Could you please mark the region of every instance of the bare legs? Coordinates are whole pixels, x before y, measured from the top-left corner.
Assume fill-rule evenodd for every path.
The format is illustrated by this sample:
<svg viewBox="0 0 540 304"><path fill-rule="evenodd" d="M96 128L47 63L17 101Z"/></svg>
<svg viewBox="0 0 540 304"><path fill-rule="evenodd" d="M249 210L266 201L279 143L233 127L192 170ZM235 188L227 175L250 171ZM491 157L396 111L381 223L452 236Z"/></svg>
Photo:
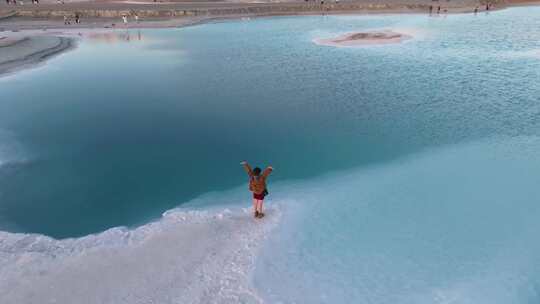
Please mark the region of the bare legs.
<svg viewBox="0 0 540 304"><path fill-rule="evenodd" d="M263 200L253 199L253 205L255 217L260 217L263 213Z"/></svg>
<svg viewBox="0 0 540 304"><path fill-rule="evenodd" d="M257 207L256 207L258 212L262 215L263 213L263 200L258 200L257 203Z"/></svg>

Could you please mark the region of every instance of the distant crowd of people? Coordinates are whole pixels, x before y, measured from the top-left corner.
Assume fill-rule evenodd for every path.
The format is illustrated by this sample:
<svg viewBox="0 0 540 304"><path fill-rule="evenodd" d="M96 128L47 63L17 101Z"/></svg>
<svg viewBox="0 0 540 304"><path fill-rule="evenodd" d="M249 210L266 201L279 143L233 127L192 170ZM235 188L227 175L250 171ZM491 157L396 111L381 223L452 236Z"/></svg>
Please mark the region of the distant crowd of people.
<svg viewBox="0 0 540 304"><path fill-rule="evenodd" d="M440 5L438 7L437 5L437 9L436 14L438 15L442 13L445 14L449 11L446 8L442 9ZM433 13L434 7L431 5L430 4L429 10L429 14L432 15Z"/></svg>
<svg viewBox="0 0 540 304"><path fill-rule="evenodd" d="M64 15L63 20L64 18L64 25L71 25L72 23L76 24L80 24L81 22L81 18L79 13L74 13L76 14L72 17L73 16ZM123 16L122 14L122 22L127 28L128 24L128 16L124 14ZM138 25L139 21L139 17L138 14L134 12L132 15L134 19L134 20ZM114 22L112 25L114 28L116 25Z"/></svg>
<svg viewBox="0 0 540 304"><path fill-rule="evenodd" d="M305 0L306 3L313 2L315 2L315 4L319 1L320 1L320 5L323 6L325 4L325 0ZM333 1L335 4L339 4L340 0L333 0ZM331 3L332 1L327 1Z"/></svg>
<svg viewBox="0 0 540 304"><path fill-rule="evenodd" d="M22 0L6 0L6 3L9 5L24 5L24 1ZM65 4L65 0L56 0L56 3L59 4ZM32 4L40 4L40 0L32 0Z"/></svg>
<svg viewBox="0 0 540 304"><path fill-rule="evenodd" d="M24 1L22 0L6 0L6 4L11 5L24 5ZM32 0L32 4L39 4L39 0Z"/></svg>
<svg viewBox="0 0 540 304"><path fill-rule="evenodd" d="M125 28L128 28L129 20L129 16L130 16L132 16L136 24L139 24L139 17L137 13L133 11L130 15L124 14L121 16L122 20L122 23ZM111 26L114 28L116 28L117 24L116 23L112 23Z"/></svg>
<svg viewBox="0 0 540 304"><path fill-rule="evenodd" d="M429 14L432 15L436 9L436 14L447 13L448 13L448 9L444 8L440 5L436 6L430 4L429 9ZM324 6L326 2L324 1L328 1L328 3L330 3L334 2L335 4L339 4L341 0L303 0L307 3L316 3L314 4L320 3L321 7L325 7ZM487 2L485 6L485 11L490 11L492 8L492 4L491 2ZM477 5L474 9L474 13L478 13L479 12L479 8ZM441 0L431 0L434 2L438 2ZM450 0L446 0L446 2L450 2ZM328 10L331 7L327 7Z"/></svg>
<svg viewBox="0 0 540 304"><path fill-rule="evenodd" d="M6 0L6 4L11 5L24 5L24 1L22 0ZM56 0L56 3L59 4L65 4L65 0ZM32 4L40 4L40 0L32 0Z"/></svg>
<svg viewBox="0 0 540 304"><path fill-rule="evenodd" d="M492 4L489 2L487 2L485 7L485 11L490 11L491 7L492 9ZM478 5L473 12L478 13L479 9Z"/></svg>
<svg viewBox="0 0 540 304"><path fill-rule="evenodd" d="M128 19L128 15L124 14L123 16L122 14L122 22L126 28L128 25L129 20ZM139 23L139 17L137 13L135 11L132 15L134 19L137 24ZM115 26L115 24L112 25Z"/></svg>
<svg viewBox="0 0 540 304"><path fill-rule="evenodd" d="M71 25L72 21L71 17L64 15L64 25ZM80 24L81 22L79 13L75 13L74 18L74 23L76 24Z"/></svg>
<svg viewBox="0 0 540 304"><path fill-rule="evenodd" d="M9 6L10 4L17 5L24 5L24 1L22 0L6 0L6 2ZM65 0L57 0L56 3L59 4L65 4ZM32 0L32 4L40 4L39 0Z"/></svg>
<svg viewBox="0 0 540 304"><path fill-rule="evenodd" d="M442 9L440 5L438 5L436 10L436 14L438 15L441 14L441 11L446 14L448 11L446 8ZM485 8L485 10L486 12L491 10L492 8L492 3L488 2L487 1ZM434 10L434 6L430 4L429 9L429 14L432 15ZM476 14L479 12L479 8L477 5L474 9L474 13ZM435 1L439 1L437 0L432 0ZM446 0L448 1L450 0Z"/></svg>

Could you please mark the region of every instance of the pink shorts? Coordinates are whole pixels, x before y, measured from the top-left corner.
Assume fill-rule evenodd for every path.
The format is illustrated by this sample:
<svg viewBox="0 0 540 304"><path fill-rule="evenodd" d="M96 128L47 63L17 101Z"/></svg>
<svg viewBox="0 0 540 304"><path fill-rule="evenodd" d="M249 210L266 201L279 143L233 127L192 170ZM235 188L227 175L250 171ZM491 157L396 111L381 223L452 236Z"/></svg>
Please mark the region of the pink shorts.
<svg viewBox="0 0 540 304"><path fill-rule="evenodd" d="M259 194L253 193L253 198L257 200L264 200L265 195L263 193Z"/></svg>

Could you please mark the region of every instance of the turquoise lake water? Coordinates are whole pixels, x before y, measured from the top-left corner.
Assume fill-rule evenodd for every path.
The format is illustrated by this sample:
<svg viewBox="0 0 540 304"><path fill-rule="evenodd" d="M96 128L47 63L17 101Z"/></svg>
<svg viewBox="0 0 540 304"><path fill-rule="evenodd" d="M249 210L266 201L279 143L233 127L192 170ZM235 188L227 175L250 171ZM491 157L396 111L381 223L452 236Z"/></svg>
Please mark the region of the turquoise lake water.
<svg viewBox="0 0 540 304"><path fill-rule="evenodd" d="M220 192L242 186L247 180L238 162L245 159L256 165L272 164L276 169L272 177L270 202L283 203L284 222L264 247L253 280L263 297L271 303L536 303L540 298L540 248L535 239L540 209L540 7L484 13L430 17L422 15L331 16L265 18L200 25L181 29L132 30L82 39L78 49L55 58L42 67L0 78L0 229L12 232L37 233L59 238L80 236L118 226L136 226L160 217L163 212L177 206L197 208L227 204L249 204L248 192ZM338 48L315 45L312 39L333 37L353 30L391 29L415 37L402 44L353 48ZM211 199L183 204L212 191Z"/></svg>

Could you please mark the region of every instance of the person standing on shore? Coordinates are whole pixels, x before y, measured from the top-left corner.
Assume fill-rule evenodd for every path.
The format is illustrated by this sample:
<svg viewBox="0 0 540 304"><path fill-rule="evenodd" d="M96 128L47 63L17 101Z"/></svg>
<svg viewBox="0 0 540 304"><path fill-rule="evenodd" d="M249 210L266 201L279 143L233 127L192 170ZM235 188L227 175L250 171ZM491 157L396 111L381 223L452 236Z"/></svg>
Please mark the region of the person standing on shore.
<svg viewBox="0 0 540 304"><path fill-rule="evenodd" d="M265 197L268 193L266 185L266 180L273 170L271 166L267 167L261 174L261 168L257 167L253 169L250 166L245 160L240 163L243 166L249 177L249 189L253 194L253 198L254 218L260 218L264 217L263 208L263 201Z"/></svg>
<svg viewBox="0 0 540 304"><path fill-rule="evenodd" d="M125 15L122 16L123 22L123 23L127 28L127 22L128 24L127 17L126 15Z"/></svg>

